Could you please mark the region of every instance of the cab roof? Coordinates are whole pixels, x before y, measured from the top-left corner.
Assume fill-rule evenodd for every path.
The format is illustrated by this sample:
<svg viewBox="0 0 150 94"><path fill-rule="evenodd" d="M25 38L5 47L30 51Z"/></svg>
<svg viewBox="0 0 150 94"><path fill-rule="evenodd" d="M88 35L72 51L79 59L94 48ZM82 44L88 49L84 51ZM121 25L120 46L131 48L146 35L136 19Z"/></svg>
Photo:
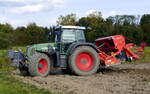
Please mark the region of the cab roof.
<svg viewBox="0 0 150 94"><path fill-rule="evenodd" d="M61 26L62 29L76 29L85 30L86 28L85 27L77 26Z"/></svg>

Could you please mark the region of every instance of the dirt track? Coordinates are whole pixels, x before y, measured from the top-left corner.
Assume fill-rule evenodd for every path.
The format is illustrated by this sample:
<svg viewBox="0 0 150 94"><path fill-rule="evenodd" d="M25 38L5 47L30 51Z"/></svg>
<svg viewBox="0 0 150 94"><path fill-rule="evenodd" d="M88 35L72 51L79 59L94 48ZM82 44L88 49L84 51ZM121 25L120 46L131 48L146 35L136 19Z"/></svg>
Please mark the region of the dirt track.
<svg viewBox="0 0 150 94"><path fill-rule="evenodd" d="M23 80L27 83L33 84L39 87L40 88L52 89L56 92L62 92L66 94L150 94L150 63L146 63L144 64L124 64L116 66L112 67L114 68L105 69L104 72L105 73L99 72L93 75L87 76L75 76L66 74L62 74L50 75L49 76L45 78L37 77L25 77L19 76L16 72L15 75L21 79L25 79Z"/></svg>

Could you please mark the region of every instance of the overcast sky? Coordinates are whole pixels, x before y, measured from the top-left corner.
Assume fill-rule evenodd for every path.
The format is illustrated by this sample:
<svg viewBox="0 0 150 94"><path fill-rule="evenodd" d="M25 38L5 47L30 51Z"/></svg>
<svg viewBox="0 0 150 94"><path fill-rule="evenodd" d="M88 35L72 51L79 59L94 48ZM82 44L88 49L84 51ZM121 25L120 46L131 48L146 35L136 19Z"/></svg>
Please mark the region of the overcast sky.
<svg viewBox="0 0 150 94"><path fill-rule="evenodd" d="M65 15L71 13L76 13L78 17L86 16L89 13L93 11L101 11L104 18L105 18L112 15L121 14L141 15L144 14L150 14L150 0L0 0L0 23L7 23L5 22L12 24L12 26L16 27L18 26L27 25L28 23L35 22L38 24L36 25L45 26L49 26L57 23L56 22L56 21L59 15Z"/></svg>

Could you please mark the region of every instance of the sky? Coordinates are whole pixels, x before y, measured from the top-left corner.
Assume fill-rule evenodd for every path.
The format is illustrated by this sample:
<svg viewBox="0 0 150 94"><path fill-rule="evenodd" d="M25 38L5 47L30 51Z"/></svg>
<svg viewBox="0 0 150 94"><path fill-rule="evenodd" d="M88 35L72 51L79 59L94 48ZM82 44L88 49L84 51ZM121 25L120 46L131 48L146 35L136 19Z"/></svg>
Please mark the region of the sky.
<svg viewBox="0 0 150 94"><path fill-rule="evenodd" d="M42 26L46 26L55 25L56 23L56 21L60 15L66 15L71 13L75 13L76 14L78 18L86 16L90 13L94 11L99 11L101 12L103 17L106 18L109 16L120 15L126 14L131 15L137 15L150 14L150 0L0 0L0 23L8 23L12 25L13 27L24 26L28 25L30 23L35 22L37 25Z"/></svg>

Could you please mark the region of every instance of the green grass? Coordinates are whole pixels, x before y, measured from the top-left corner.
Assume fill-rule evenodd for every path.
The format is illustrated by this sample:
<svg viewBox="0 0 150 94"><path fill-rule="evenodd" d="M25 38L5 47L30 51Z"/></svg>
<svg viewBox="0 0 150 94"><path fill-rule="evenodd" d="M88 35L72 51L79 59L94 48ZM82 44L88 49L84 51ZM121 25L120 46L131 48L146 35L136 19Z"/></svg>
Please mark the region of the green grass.
<svg viewBox="0 0 150 94"><path fill-rule="evenodd" d="M0 50L0 72L7 72L14 69L15 68L10 67L10 61L7 57L7 50Z"/></svg>
<svg viewBox="0 0 150 94"><path fill-rule="evenodd" d="M26 84L19 80L18 80L14 77L10 75L6 74L0 74L0 94L51 94L53 93L47 90L42 89L38 89L38 88L32 85Z"/></svg>
<svg viewBox="0 0 150 94"><path fill-rule="evenodd" d="M141 58L138 60L134 61L134 63L150 63L150 47L146 47Z"/></svg>
<svg viewBox="0 0 150 94"><path fill-rule="evenodd" d="M0 50L0 72L8 72L14 70L14 68L10 66L10 62L12 62L8 59L7 54L8 50ZM24 54L26 49L24 48L26 47L13 47L9 49L12 50L21 50Z"/></svg>

